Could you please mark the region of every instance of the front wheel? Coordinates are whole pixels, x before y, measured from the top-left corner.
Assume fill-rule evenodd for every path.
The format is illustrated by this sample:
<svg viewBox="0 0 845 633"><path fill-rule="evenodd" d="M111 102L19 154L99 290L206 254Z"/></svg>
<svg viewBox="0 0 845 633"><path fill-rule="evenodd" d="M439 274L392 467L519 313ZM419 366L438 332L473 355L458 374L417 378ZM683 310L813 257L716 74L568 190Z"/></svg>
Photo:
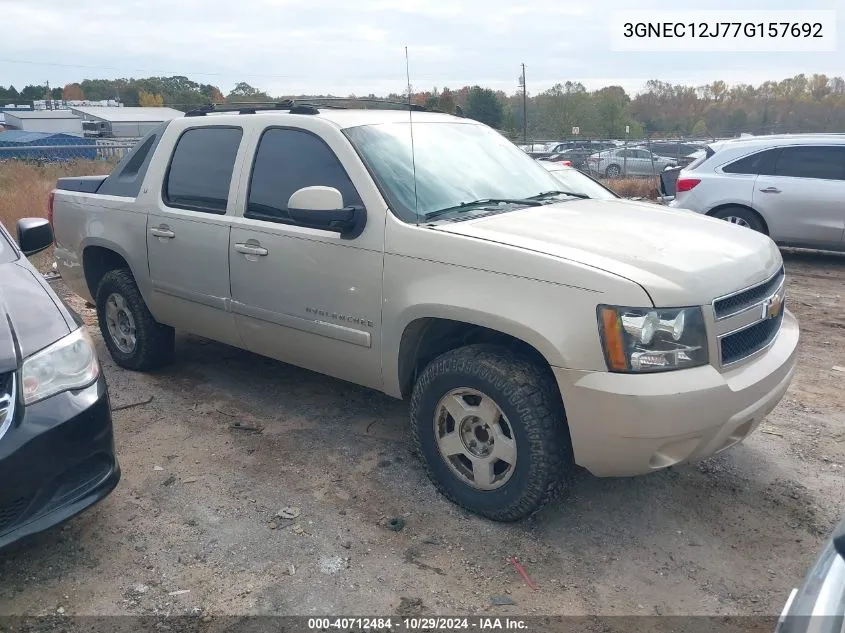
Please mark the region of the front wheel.
<svg viewBox="0 0 845 633"><path fill-rule="evenodd" d="M621 172L621 168L618 165L612 164L607 167L606 172L606 178L615 178L620 176Z"/></svg>
<svg viewBox="0 0 845 633"><path fill-rule="evenodd" d="M430 363L415 385L411 402L412 431L429 476L440 492L451 500L473 512L497 521L520 520L536 512L555 495L573 465L569 436L563 409L554 381L535 364L504 349L488 345L472 345L445 353Z"/></svg>

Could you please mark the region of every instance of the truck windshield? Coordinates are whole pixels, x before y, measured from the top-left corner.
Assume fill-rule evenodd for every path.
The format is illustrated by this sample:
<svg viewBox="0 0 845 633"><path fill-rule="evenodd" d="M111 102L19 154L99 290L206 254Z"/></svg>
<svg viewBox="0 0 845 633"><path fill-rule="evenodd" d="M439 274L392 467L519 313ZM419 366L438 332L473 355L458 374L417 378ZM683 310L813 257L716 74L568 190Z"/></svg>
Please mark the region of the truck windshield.
<svg viewBox="0 0 845 633"><path fill-rule="evenodd" d="M458 209L467 202L491 199L521 200L531 198L546 192L562 189L561 184L547 170L505 138L489 127L467 122L427 122L413 123L413 162L410 124L406 122L369 125L346 129L345 133L367 166L394 213L407 222L415 223L432 212L447 209Z"/></svg>

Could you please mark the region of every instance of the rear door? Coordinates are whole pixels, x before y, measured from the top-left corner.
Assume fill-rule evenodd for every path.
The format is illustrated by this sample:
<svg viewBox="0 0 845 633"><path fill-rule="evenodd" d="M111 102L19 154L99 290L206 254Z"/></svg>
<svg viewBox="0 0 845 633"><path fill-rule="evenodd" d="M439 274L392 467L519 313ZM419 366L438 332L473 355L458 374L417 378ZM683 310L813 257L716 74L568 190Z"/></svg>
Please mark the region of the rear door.
<svg viewBox="0 0 845 633"><path fill-rule="evenodd" d="M147 245L150 277L152 287L151 308L159 321L204 336L234 345L239 345L234 319L227 307L230 301L229 278L229 234L232 217L228 212L238 184L234 176L243 134L242 128L231 126L201 126L184 130L177 141L164 177L161 192L155 192L156 203L152 205L147 222Z"/></svg>
<svg viewBox="0 0 845 633"><path fill-rule="evenodd" d="M845 155L845 146L825 145L808 146L788 146L781 149L772 169L756 178L753 196L754 205L764 217L768 225L770 236L777 241L794 245L819 248L836 248L842 244L845 233Z"/></svg>

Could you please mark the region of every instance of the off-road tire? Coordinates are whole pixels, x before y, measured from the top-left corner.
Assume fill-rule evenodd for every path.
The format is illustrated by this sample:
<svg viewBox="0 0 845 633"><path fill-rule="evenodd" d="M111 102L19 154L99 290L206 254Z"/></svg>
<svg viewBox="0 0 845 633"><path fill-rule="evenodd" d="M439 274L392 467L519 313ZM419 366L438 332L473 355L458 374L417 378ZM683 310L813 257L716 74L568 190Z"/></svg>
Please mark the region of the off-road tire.
<svg viewBox="0 0 845 633"><path fill-rule="evenodd" d="M442 494L452 501L472 512L496 521L508 522L520 520L533 515L560 492L574 468L570 437L563 407L553 378L535 363L497 346L482 344L468 346L447 352L433 360L421 373L414 387L411 399L411 425L415 444L424 461L428 476ZM473 488L455 475L441 455L435 435L434 422L438 401L450 391L462 387L474 389L492 398L504 414L513 430L517 447L517 458L514 473L506 483L497 489L481 491Z"/></svg>
<svg viewBox="0 0 845 633"><path fill-rule="evenodd" d="M172 361L175 348L175 333L173 328L159 323L154 319L146 305L131 273L128 269L116 269L105 274L98 285L96 296L96 306L100 329L106 345L116 364L124 368L136 371L149 371L160 367ZM105 308L108 297L115 292L123 297L135 323L136 344L132 353L125 353L116 346L106 324Z"/></svg>

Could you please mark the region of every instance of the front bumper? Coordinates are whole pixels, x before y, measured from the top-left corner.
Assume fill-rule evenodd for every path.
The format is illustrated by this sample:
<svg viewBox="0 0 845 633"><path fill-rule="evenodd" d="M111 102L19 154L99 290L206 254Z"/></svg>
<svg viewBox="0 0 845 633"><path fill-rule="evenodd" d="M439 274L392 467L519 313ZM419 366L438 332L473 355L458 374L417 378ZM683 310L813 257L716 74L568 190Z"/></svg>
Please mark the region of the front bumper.
<svg viewBox="0 0 845 633"><path fill-rule="evenodd" d="M63 522L104 498L115 488L120 478L120 468L115 456L110 405L105 381L102 374L93 385L78 391L62 393L22 409L12 426L0 441L0 547Z"/></svg>
<svg viewBox="0 0 845 633"><path fill-rule="evenodd" d="M576 463L598 476L634 476L685 462L697 461L721 451L741 441L751 433L784 396L794 374L799 334L797 320L786 310L780 331L774 343L761 356L723 374L711 365L680 371L639 375L593 372L553 368L564 401Z"/></svg>

